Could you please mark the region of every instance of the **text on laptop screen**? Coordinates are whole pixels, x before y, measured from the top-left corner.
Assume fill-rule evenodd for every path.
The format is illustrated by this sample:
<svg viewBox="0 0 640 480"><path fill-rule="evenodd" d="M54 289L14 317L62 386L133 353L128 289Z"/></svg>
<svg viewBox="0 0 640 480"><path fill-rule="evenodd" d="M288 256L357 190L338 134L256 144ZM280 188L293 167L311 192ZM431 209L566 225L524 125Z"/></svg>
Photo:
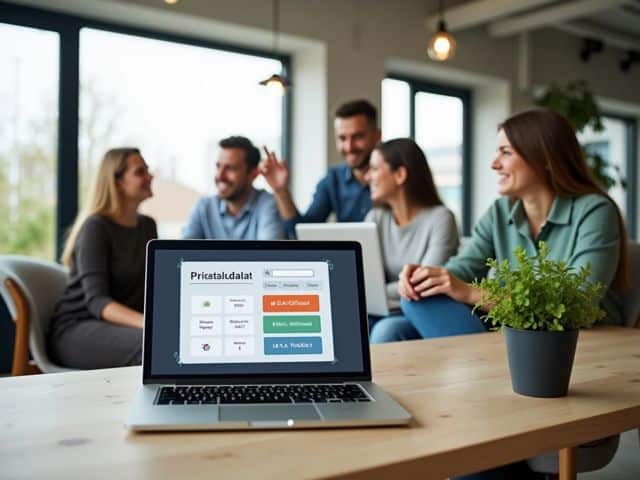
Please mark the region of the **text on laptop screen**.
<svg viewBox="0 0 640 480"><path fill-rule="evenodd" d="M306 362L330 362L334 359L329 271L327 262L196 262L184 261L181 267L180 324L180 362L186 364L221 363Z"/></svg>
<svg viewBox="0 0 640 480"><path fill-rule="evenodd" d="M153 296L153 320L151 362L151 374L159 376L204 375L319 373L361 372L364 367L355 252L351 250L161 250L155 252Z"/></svg>

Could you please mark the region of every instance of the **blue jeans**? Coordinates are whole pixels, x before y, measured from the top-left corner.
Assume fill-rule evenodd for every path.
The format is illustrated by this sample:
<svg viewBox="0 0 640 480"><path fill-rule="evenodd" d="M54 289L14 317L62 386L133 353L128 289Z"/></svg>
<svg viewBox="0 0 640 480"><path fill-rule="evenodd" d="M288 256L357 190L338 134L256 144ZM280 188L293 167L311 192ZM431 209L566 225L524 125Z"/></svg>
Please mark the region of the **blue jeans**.
<svg viewBox="0 0 640 480"><path fill-rule="evenodd" d="M369 340L371 344L375 344L417 339L421 338L419 333L413 327L403 315L393 315L386 317L377 316L373 315L369 315Z"/></svg>
<svg viewBox="0 0 640 480"><path fill-rule="evenodd" d="M470 306L460 303L445 295L438 295L417 301L401 300L401 308L406 318L413 328L419 333L421 338L433 338L476 333L486 332L487 328L478 315L473 313Z"/></svg>

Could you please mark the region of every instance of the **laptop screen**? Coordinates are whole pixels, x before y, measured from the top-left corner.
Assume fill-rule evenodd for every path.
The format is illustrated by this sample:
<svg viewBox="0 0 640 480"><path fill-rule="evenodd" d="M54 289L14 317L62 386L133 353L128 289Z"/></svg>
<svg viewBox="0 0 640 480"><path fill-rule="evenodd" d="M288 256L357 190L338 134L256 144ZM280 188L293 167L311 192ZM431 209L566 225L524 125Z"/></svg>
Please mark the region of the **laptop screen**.
<svg viewBox="0 0 640 480"><path fill-rule="evenodd" d="M355 242L233 242L211 241L154 241L149 244L147 273L145 351L144 367L146 379L201 379L294 378L321 377L329 379L347 376L370 377L360 247Z"/></svg>

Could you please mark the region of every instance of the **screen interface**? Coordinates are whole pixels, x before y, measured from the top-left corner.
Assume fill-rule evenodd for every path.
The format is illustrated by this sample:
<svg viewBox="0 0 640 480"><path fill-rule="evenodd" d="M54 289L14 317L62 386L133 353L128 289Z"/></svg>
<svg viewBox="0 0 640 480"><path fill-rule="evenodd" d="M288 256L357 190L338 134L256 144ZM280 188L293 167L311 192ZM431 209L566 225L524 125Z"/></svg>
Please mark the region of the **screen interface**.
<svg viewBox="0 0 640 480"><path fill-rule="evenodd" d="M355 253L349 250L306 251L302 250L156 250L154 270L151 375L163 376L214 374L263 374L360 372L364 370Z"/></svg>

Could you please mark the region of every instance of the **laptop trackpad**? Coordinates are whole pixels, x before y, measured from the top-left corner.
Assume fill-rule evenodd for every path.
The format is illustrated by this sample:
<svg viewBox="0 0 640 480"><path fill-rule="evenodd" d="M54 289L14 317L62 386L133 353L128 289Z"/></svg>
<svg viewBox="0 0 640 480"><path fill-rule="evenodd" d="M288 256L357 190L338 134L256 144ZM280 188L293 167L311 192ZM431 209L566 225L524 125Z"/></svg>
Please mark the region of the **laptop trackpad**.
<svg viewBox="0 0 640 480"><path fill-rule="evenodd" d="M225 405L219 407L219 418L221 422L236 422L240 421L255 422L281 422L285 424L291 420L295 421L310 420L320 420L321 418L313 405L263 405L241 406Z"/></svg>

